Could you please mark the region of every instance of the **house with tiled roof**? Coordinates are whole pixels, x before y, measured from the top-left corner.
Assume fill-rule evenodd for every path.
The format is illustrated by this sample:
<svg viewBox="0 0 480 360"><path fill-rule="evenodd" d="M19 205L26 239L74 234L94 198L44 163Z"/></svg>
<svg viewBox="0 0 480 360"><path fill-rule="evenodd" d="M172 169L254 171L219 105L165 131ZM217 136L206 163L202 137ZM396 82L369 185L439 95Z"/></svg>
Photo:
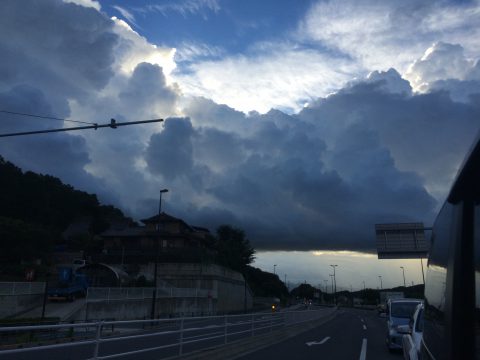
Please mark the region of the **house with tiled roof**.
<svg viewBox="0 0 480 360"><path fill-rule="evenodd" d="M183 220L162 212L160 215L156 215L140 221L146 225L137 227L129 227L122 229L111 229L101 234L104 241L104 261L123 264L132 263L146 263L156 259L160 262L202 262L212 255L212 251L209 247L210 232L205 228L191 226Z"/></svg>

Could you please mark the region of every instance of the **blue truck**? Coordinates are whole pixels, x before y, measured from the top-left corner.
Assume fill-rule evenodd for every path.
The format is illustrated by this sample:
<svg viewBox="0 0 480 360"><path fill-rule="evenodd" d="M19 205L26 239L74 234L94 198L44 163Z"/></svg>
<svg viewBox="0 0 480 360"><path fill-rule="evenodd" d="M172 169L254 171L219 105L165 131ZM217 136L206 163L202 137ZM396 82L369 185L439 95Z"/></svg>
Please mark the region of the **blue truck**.
<svg viewBox="0 0 480 360"><path fill-rule="evenodd" d="M85 296L89 284L85 275L75 273L72 267L66 266L57 266L58 276L57 281L52 285L54 286L49 287L47 292L49 300L57 300L74 301L76 298Z"/></svg>

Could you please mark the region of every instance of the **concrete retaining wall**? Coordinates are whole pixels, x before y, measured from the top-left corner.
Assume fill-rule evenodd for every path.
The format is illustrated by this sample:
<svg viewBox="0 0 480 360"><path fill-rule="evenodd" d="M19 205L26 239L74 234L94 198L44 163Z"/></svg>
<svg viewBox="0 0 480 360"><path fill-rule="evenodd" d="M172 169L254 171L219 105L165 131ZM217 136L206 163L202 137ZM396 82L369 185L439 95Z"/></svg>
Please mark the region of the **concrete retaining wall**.
<svg viewBox="0 0 480 360"><path fill-rule="evenodd" d="M42 305L43 299L43 294L28 294L24 295L0 295L0 318L14 317L18 314L28 311L34 308Z"/></svg>
<svg viewBox="0 0 480 360"><path fill-rule="evenodd" d="M108 319L122 320L149 319L151 315L152 299L134 299L132 300L95 301L86 303L83 308L70 317L69 320L81 320L85 321L89 320ZM212 315L216 313L216 302L214 299L202 298L171 298L167 299L157 299L156 306L156 318L175 316L175 317L186 316L193 316Z"/></svg>
<svg viewBox="0 0 480 360"><path fill-rule="evenodd" d="M245 306L245 297L247 302L247 309L251 309L253 304L250 288L245 289L245 282L242 274L217 265L211 265L191 263L162 263L157 266L158 284L167 284L176 288L190 289L212 290L212 297L183 297L161 298L157 299L156 312L156 317L181 316L193 316L212 315L244 311ZM150 318L151 310L151 299L127 299L104 301L96 301L88 302L83 309L75 313L71 320L108 319L124 320ZM153 274L154 264L152 263L142 267L140 272L144 274Z"/></svg>
<svg viewBox="0 0 480 360"><path fill-rule="evenodd" d="M176 287L183 288L195 288L216 290L218 297L216 309L219 313L226 313L243 311L245 306L245 299L246 297L247 309L251 309L253 304L251 290L247 287L245 292L245 281L243 275L237 272L218 265L210 264L184 263L164 263L158 264L157 271L159 281L164 281ZM142 273L153 273L153 263L142 268Z"/></svg>

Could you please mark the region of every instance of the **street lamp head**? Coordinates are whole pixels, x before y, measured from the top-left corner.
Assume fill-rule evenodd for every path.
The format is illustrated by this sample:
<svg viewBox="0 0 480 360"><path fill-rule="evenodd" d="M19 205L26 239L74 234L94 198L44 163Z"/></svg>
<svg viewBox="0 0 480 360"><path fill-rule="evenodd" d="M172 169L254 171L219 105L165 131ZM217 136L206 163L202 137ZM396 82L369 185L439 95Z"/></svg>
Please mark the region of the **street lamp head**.
<svg viewBox="0 0 480 360"><path fill-rule="evenodd" d="M160 193L166 193L170 190L166 189L162 189L161 191L160 189Z"/></svg>

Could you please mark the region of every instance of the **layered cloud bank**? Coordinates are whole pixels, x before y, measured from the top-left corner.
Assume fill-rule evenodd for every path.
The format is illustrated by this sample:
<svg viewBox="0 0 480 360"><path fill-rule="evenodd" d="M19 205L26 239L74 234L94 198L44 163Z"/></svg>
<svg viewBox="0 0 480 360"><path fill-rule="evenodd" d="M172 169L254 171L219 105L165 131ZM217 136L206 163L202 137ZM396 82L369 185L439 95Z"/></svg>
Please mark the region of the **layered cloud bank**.
<svg viewBox="0 0 480 360"><path fill-rule="evenodd" d="M417 44L423 50L405 54L400 63L387 59L373 61L357 44L360 40L351 33L362 30L363 12L358 12L358 24L347 32L341 20L349 13L356 13L353 3L339 14L322 2L308 14L298 33L336 49L344 59L345 70L340 78L329 64L334 52L322 53L309 49L279 56L283 44L248 72L241 70L260 57L226 58L218 62L198 63L182 73L175 69L175 49L155 46L135 32L123 20L108 17L95 1L59 2L53 1L36 2L2 1L0 12L5 15L0 28L0 109L103 123L114 117L119 121L165 118L165 124L19 138L5 138L0 141L0 155L26 169L54 175L79 188L99 194L102 200L114 203L136 218L151 215L156 210L159 188L169 188L165 210L192 223L213 228L223 223L229 223L245 229L256 248L289 250L326 249L369 250L373 248L373 225L377 222L423 221L430 224L480 126L480 68L477 49L468 41L464 44L434 41ZM47 128L62 124L1 114L0 133ZM388 43L387 29L395 24L381 18L381 44L394 52L402 47L398 37ZM293 78L305 85L304 92L289 93L282 90ZM219 77L210 77L211 97L198 87L209 75L214 67ZM326 34L315 31L329 12L333 20ZM264 113L264 104L273 104L272 97L290 111L271 110ZM426 20L430 34L441 32L434 20ZM429 12L442 20L442 7L438 6ZM459 35L463 28L456 17L451 22ZM328 87L314 96L312 92L328 82ZM230 106L216 103L228 95ZM331 32L340 36L339 42L331 43ZM237 111L251 101L250 112ZM296 112L291 111L307 100L308 104ZM291 70L298 62L305 64L304 68ZM355 77L369 68L368 76ZM260 79L254 78L260 71L266 74ZM231 86L228 94L223 90L228 82ZM385 68L385 64L396 66L399 70ZM312 53L318 64L309 63ZM238 79L246 84L236 89ZM365 60L361 63L352 61L355 57ZM258 85L258 97L252 88ZM380 34L367 32L372 38Z"/></svg>

